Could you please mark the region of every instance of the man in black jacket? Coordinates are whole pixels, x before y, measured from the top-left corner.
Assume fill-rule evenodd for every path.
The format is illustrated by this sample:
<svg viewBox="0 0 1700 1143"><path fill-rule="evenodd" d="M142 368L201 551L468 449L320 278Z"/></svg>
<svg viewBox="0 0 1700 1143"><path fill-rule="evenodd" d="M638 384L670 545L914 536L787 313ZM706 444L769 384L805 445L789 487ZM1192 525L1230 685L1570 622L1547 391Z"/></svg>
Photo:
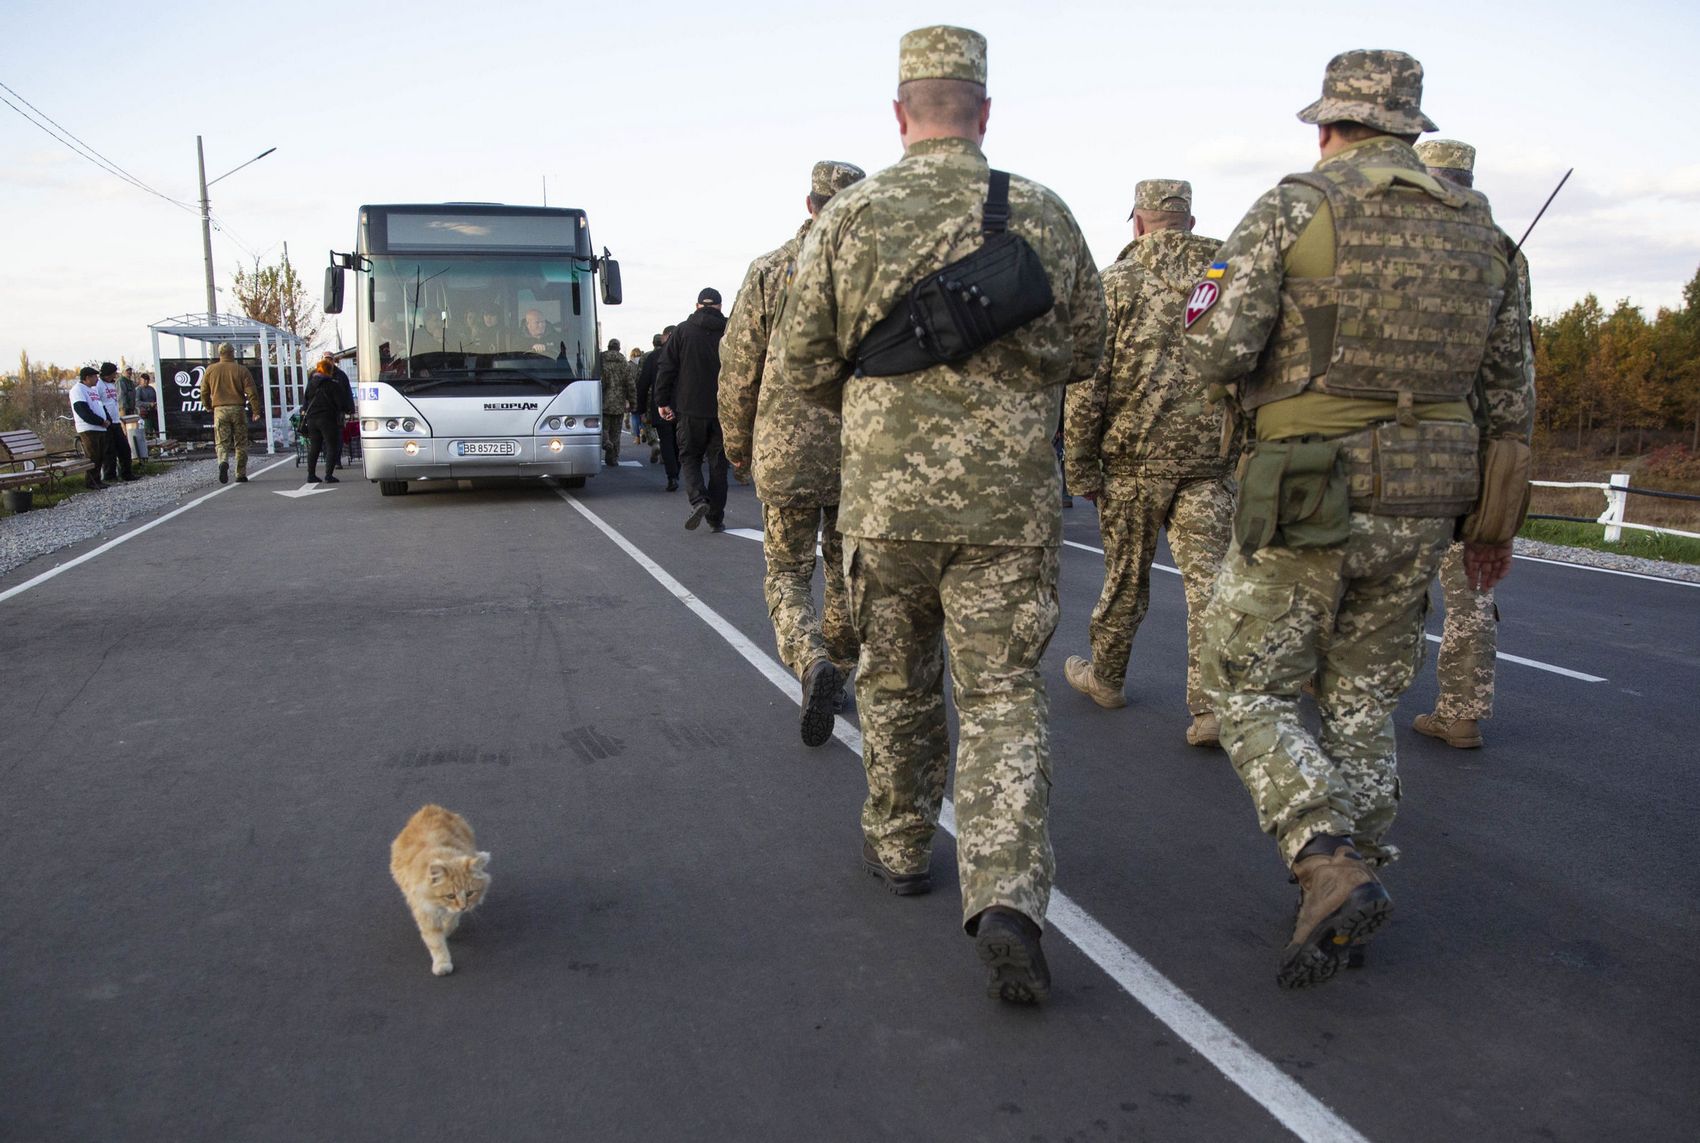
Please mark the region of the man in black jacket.
<svg viewBox="0 0 1700 1143"><path fill-rule="evenodd" d="M696 309L675 331L662 350L656 378L655 398L661 421L675 423L686 488L693 510L684 527L695 530L706 517L713 532L724 532L724 512L727 493L727 467L718 415L719 343L727 323L721 311L721 294L711 287L700 291ZM705 459L708 465L708 479L705 491L702 468Z"/></svg>
<svg viewBox="0 0 1700 1143"><path fill-rule="evenodd" d="M655 435L651 458L652 465L659 459L664 465L667 476L667 492L677 491L679 484L680 466L675 423L660 419L655 400L655 382L664 346L670 339L676 327L668 324L660 334L655 336L652 350L644 355L640 366L636 392L636 405L646 418Z"/></svg>

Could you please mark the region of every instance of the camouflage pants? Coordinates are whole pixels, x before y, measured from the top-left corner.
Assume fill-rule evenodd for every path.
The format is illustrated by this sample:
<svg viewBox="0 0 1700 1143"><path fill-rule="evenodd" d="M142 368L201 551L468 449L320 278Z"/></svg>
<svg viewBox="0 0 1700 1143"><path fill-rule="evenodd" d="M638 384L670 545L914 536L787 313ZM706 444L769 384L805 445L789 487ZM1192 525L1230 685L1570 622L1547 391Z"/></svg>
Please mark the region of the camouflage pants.
<svg viewBox="0 0 1700 1143"><path fill-rule="evenodd" d="M605 460L610 465L618 464L621 448L621 440L625 411L621 408L610 410L605 407L602 417L602 441Z"/></svg>
<svg viewBox="0 0 1700 1143"><path fill-rule="evenodd" d="M246 475L249 446L248 431L248 420L242 406L219 406L214 409L214 434L217 457L221 463L227 463L234 453L236 476Z"/></svg>
<svg viewBox="0 0 1700 1143"><path fill-rule="evenodd" d="M1445 611L1442 640L1437 658L1438 692L1434 713L1442 720L1491 718L1493 702L1498 615L1492 590L1477 591L1469 586L1464 572L1462 544L1454 544L1447 550L1439 571Z"/></svg>
<svg viewBox="0 0 1700 1143"><path fill-rule="evenodd" d="M1093 670L1097 677L1118 690L1123 686L1133 640L1148 609L1151 571L1156 552L1159 530L1167 528L1169 543L1182 576L1187 606L1187 702L1190 713L1201 714L1211 710L1198 673L1198 650L1201 645L1203 617L1231 537L1235 497L1227 479L1211 478L1181 481L1154 479L1144 482L1134 499L1100 498L1099 520L1105 553L1105 580L1100 598L1091 615L1090 630Z"/></svg>
<svg viewBox="0 0 1700 1143"><path fill-rule="evenodd" d="M1453 531L1452 519L1379 516L1352 512L1349 539L1338 547L1300 550L1269 546L1246 558L1233 549L1220 576L1205 619L1204 684L1221 723L1221 741L1257 808L1261 829L1275 837L1289 864L1308 839L1319 834L1352 835L1366 858L1384 862L1397 853L1381 843L1395 817L1399 795L1392 713L1421 663L1429 586ZM1297 698L1303 682L1316 676L1321 733L1314 738L1300 720Z"/></svg>
<svg viewBox="0 0 1700 1143"><path fill-rule="evenodd" d="M843 573L842 540L837 531L837 506L795 507L763 504L763 546L766 563L764 592L781 660L798 678L817 659L825 655L845 673L855 665L858 653L858 641L850 618ZM824 566L824 597L822 611L816 612L813 590L817 541Z"/></svg>
<svg viewBox="0 0 1700 1143"><path fill-rule="evenodd" d="M869 794L862 813L863 833L887 867L904 873L926 868L945 789L951 754L942 688L946 646L960 728L955 784L958 861L964 922L991 905L1012 906L1042 925L1055 873L1047 826L1051 782L1047 695L1038 665L1058 621L1058 549L967 545L845 537L846 572L852 617L862 645L857 684Z"/></svg>

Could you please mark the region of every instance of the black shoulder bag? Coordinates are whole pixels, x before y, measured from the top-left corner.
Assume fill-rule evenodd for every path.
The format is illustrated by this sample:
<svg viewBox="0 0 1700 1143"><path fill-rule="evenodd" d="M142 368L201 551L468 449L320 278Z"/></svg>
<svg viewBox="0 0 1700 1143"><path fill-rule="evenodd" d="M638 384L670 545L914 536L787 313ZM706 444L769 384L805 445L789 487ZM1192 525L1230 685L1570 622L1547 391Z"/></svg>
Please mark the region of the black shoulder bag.
<svg viewBox="0 0 1700 1143"><path fill-rule="evenodd" d="M983 212L984 243L977 251L924 277L871 329L856 349L856 375L889 376L920 371L938 364L958 362L1052 310L1055 298L1045 270L1036 252L1020 235L1009 232L1009 173L993 169Z"/></svg>

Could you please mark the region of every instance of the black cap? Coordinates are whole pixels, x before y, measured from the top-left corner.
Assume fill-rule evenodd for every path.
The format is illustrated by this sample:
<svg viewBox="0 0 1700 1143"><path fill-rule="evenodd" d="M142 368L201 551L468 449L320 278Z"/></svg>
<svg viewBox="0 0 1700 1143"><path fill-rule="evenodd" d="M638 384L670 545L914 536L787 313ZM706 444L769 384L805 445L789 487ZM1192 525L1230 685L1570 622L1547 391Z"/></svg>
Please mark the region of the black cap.
<svg viewBox="0 0 1700 1143"><path fill-rule="evenodd" d="M697 300L698 305L710 304L717 306L723 304L720 292L710 286L700 291Z"/></svg>
<svg viewBox="0 0 1700 1143"><path fill-rule="evenodd" d="M100 367L99 372L100 376L114 375L118 373L118 368L115 363L109 362L103 362Z"/></svg>
<svg viewBox="0 0 1700 1143"><path fill-rule="evenodd" d="M91 366L83 366L79 372L79 380L83 380L98 375L97 370Z"/></svg>

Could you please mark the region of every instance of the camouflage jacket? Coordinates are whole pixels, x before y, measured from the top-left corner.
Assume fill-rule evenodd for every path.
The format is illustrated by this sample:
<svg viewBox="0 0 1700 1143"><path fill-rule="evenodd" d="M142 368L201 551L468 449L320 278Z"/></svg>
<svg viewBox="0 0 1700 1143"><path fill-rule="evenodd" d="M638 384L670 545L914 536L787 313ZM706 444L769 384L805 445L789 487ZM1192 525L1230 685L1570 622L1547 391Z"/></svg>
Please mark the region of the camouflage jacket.
<svg viewBox="0 0 1700 1143"><path fill-rule="evenodd" d="M718 401L727 457L736 466L751 464L758 498L764 503L781 506L830 506L838 503L841 454L841 421L835 410L805 399L780 376L769 356L769 344L801 245L812 224L811 219L787 243L753 260L736 297L721 344Z"/></svg>
<svg viewBox="0 0 1700 1143"><path fill-rule="evenodd" d="M1216 259L1226 265L1212 302L1196 316L1184 339L1188 357L1202 383L1233 384L1257 366L1281 313L1283 280L1289 256L1306 230L1327 203L1322 192L1309 186L1289 183L1277 186L1260 197L1223 245ZM1484 436L1526 438L1532 428L1535 398L1532 354L1528 353L1528 318L1519 289L1508 289L1490 330L1479 374L1486 405L1478 413L1484 424ZM1421 174L1424 170L1411 147L1398 140L1378 135L1317 164L1341 163L1408 167Z"/></svg>
<svg viewBox="0 0 1700 1143"><path fill-rule="evenodd" d="M605 350L602 355L602 377L601 384L603 416L622 416L635 402L635 379L628 361L619 350Z"/></svg>
<svg viewBox="0 0 1700 1143"><path fill-rule="evenodd" d="M772 350L786 379L807 397L843 411L843 463L839 526L846 536L1006 546L1055 546L1061 541L1060 476L1051 443L1059 421L1063 385L1092 376L1102 354L1105 318L1102 286L1084 237L1064 202L1050 190L1025 178L1011 177L1011 230L1030 242L1046 269L1055 298L1054 309L961 362L890 377L851 376L856 350L865 335L920 277L978 248L989 167L980 149L968 139L918 140L899 163L840 192L825 206L804 241Z"/></svg>
<svg viewBox="0 0 1700 1143"><path fill-rule="evenodd" d="M1206 402L1203 388L1187 367L1182 349L1184 308L1189 294L1214 260L1219 240L1176 230L1158 230L1130 244L1102 275L1109 317L1104 357L1091 380L1068 389L1065 420L1065 466L1070 492L1103 494L1124 499L1136 495L1141 477L1180 479L1226 475L1233 462L1220 456L1223 410Z"/></svg>

